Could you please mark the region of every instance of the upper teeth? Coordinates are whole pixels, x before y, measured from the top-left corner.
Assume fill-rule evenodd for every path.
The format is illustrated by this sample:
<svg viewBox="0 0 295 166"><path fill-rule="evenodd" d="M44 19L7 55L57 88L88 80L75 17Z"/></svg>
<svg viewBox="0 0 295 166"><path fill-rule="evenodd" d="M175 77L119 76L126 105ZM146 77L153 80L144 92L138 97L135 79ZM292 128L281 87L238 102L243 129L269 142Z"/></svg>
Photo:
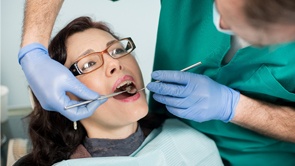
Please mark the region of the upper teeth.
<svg viewBox="0 0 295 166"><path fill-rule="evenodd" d="M123 82L117 86L117 90L118 89L125 85L129 85L133 83L130 81L125 81Z"/></svg>

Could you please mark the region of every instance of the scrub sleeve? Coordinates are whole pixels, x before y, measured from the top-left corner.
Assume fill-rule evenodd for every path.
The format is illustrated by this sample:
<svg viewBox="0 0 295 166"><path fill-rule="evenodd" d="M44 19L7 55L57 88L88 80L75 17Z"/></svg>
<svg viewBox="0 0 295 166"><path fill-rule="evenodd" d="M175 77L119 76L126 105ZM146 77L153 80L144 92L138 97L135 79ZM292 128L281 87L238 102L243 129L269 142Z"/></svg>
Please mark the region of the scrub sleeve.
<svg viewBox="0 0 295 166"><path fill-rule="evenodd" d="M212 0L162 0L158 29L156 48L153 70L179 70L201 60L202 65L189 71L195 73L204 74L216 81L239 91L243 94L251 97L279 104L294 104L295 100L295 42L259 48L247 47L239 50L228 64L223 65L222 61L225 55L230 48L230 36L221 33L216 30L213 24L212 17ZM295 144L281 141L264 136L231 123L225 123L218 121L211 121L200 123L184 120L188 124L194 128L204 133L216 142L222 158L225 165L237 165L241 166L245 165L274 166L280 165L289 166L295 166ZM154 101L150 95L149 103L150 107L150 111L155 110L158 112L167 112L164 106Z"/></svg>

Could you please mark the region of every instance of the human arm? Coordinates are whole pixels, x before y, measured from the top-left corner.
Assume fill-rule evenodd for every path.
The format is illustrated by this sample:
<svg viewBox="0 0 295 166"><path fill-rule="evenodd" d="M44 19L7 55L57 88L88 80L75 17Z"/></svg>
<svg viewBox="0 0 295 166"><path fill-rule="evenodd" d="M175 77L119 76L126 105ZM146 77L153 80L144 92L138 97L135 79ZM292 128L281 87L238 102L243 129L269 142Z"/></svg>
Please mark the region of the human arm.
<svg viewBox="0 0 295 166"><path fill-rule="evenodd" d="M26 0L23 26L23 30L21 47L23 47L29 44L36 42L36 43L40 43L44 45L47 49L50 38L54 23L63 3L63 0L56 0L52 1L44 0Z"/></svg>
<svg viewBox="0 0 295 166"><path fill-rule="evenodd" d="M232 89L218 83L206 76L197 74L174 71L157 71L152 74L153 78L162 82L153 82L148 84L147 88L155 93L153 97L157 101L166 105L167 110L171 113L179 117L200 122L211 120L220 120L226 122L231 122L244 127L268 136L287 141L295 142L295 134L290 131L295 130L295 123L294 121L295 111L290 107L277 106L255 100L247 97Z"/></svg>
<svg viewBox="0 0 295 166"><path fill-rule="evenodd" d="M241 94L237 107L235 111L235 115L231 121L233 123L243 127L257 132L267 136L286 141L291 142L295 142L295 108L291 106L287 106L277 105L267 102L265 102L250 98Z"/></svg>
<svg viewBox="0 0 295 166"><path fill-rule="evenodd" d="M63 2L62 0L51 1L41 0L27 0L26 3L25 15L23 29L22 47L19 53L19 62L21 65L27 79L30 87L44 109L59 112L70 120L75 121L89 117L96 109L96 108L107 100L97 100L89 104L65 110L64 107L78 102L71 100L66 94L66 92L70 92L80 98L86 100L94 99L99 97L99 94L88 89L85 85L78 81L66 67L55 61L50 58L47 49L53 25Z"/></svg>

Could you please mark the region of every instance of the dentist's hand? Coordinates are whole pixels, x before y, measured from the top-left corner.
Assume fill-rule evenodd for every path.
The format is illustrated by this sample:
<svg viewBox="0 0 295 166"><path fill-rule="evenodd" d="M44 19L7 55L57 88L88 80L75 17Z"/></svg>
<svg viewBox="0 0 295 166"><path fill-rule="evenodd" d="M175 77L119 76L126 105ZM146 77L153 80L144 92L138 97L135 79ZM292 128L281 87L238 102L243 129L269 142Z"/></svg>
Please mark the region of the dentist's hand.
<svg viewBox="0 0 295 166"><path fill-rule="evenodd" d="M206 76L187 72L175 71L156 71L152 73L152 78L161 82L152 82L147 85L147 89L155 93L153 96L154 99L159 102L165 104L168 111L176 116L187 119L193 120L198 122L202 122L210 120L220 120L226 122L230 121L234 117L235 109L240 97L240 93L232 89L218 83Z"/></svg>
<svg viewBox="0 0 295 166"><path fill-rule="evenodd" d="M21 49L19 53L19 62L21 65L31 89L34 93L43 108L47 110L59 112L60 113L72 121L80 120L88 117L92 115L96 108L107 100L97 100L86 105L81 106L65 110L64 107L70 105L78 103L78 101L74 101L69 98L66 94L66 92L70 92L78 97L82 99L88 100L98 98L99 94L90 90L78 80L74 76L67 68L56 61L52 60L49 56L48 51L43 45L37 43L33 43L26 46Z"/></svg>

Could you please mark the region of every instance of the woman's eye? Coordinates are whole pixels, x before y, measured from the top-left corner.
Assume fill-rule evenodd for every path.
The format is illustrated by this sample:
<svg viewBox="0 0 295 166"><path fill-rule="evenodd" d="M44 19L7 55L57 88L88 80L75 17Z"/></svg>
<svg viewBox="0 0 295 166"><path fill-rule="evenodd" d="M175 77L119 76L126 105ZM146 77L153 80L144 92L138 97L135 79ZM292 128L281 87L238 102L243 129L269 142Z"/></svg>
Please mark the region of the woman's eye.
<svg viewBox="0 0 295 166"><path fill-rule="evenodd" d="M126 53L125 49L121 48L117 48L113 50L112 51L112 55L117 55L120 54L118 55Z"/></svg>
<svg viewBox="0 0 295 166"><path fill-rule="evenodd" d="M81 69L83 72L86 72L90 70L95 66L96 62L92 61L90 61L85 63L84 63Z"/></svg>

